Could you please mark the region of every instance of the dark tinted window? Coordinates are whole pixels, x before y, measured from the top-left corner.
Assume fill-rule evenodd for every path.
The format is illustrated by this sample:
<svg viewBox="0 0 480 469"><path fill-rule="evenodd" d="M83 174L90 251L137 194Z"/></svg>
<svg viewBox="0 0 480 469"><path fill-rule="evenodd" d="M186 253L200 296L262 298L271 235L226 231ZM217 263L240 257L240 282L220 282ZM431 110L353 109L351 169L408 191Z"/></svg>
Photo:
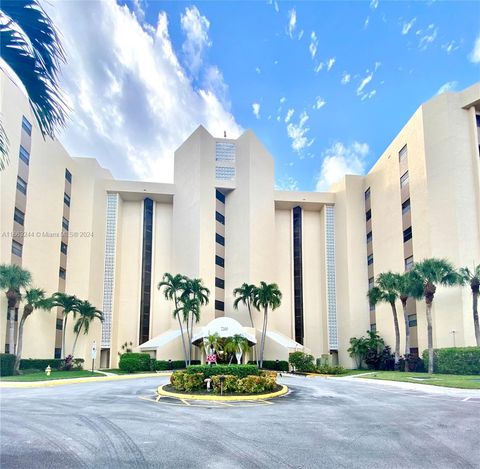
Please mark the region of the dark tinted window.
<svg viewBox="0 0 480 469"><path fill-rule="evenodd" d="M66 279L66 270L64 268L60 267L59 270L59 277L63 279Z"/></svg>
<svg viewBox="0 0 480 469"><path fill-rule="evenodd" d="M15 208L14 213L14 220L18 223L23 226L24 224L24 220L25 216L24 212L23 212L17 208Z"/></svg>
<svg viewBox="0 0 480 469"><path fill-rule="evenodd" d="M369 209L366 213L366 221L370 220L371 218L371 209Z"/></svg>
<svg viewBox="0 0 480 469"><path fill-rule="evenodd" d="M27 165L29 165L29 158L30 154L29 153L22 145L20 145L19 156L22 161Z"/></svg>
<svg viewBox="0 0 480 469"><path fill-rule="evenodd" d="M62 226L67 232L69 229L69 220L64 217L62 217Z"/></svg>
<svg viewBox="0 0 480 469"><path fill-rule="evenodd" d="M304 337L303 299L303 279L302 264L303 260L302 255L302 211L301 207L293 207L293 263L294 297L294 311L295 333L295 341L303 345Z"/></svg>
<svg viewBox="0 0 480 469"><path fill-rule="evenodd" d="M141 296L140 313L140 332L139 336L140 344L149 340L150 320L151 281L152 255L153 215L153 201L147 197L144 201L143 228L142 264Z"/></svg>
<svg viewBox="0 0 480 469"><path fill-rule="evenodd" d="M373 236L372 231L369 231L371 232L367 233L366 239L367 243L368 243L372 242Z"/></svg>
<svg viewBox="0 0 480 469"><path fill-rule="evenodd" d="M27 182L22 179L21 177L17 176L17 184L16 186L19 191L26 195L27 191Z"/></svg>
<svg viewBox="0 0 480 469"><path fill-rule="evenodd" d="M368 200L370 198L371 192L369 187L365 192L365 200Z"/></svg>
<svg viewBox="0 0 480 469"><path fill-rule="evenodd" d="M66 204L69 208L70 206L71 200L69 195L65 193L64 194L64 200L65 206Z"/></svg>
<svg viewBox="0 0 480 469"><path fill-rule="evenodd" d="M67 253L68 245L63 242L61 242L61 252L66 255Z"/></svg>
<svg viewBox="0 0 480 469"><path fill-rule="evenodd" d="M32 131L32 126L30 122L23 116L22 119L22 127L28 135L31 135Z"/></svg>
<svg viewBox="0 0 480 469"><path fill-rule="evenodd" d="M225 219L224 215L223 215L218 212L216 212L216 220L220 223L224 225L225 223Z"/></svg>
<svg viewBox="0 0 480 469"><path fill-rule="evenodd" d="M12 253L17 256L20 257L22 257L23 247L23 245L18 242L14 240L12 240Z"/></svg>
<svg viewBox="0 0 480 469"><path fill-rule="evenodd" d="M224 284L225 284L224 280L216 277L215 280L215 286L219 288L224 289Z"/></svg>
<svg viewBox="0 0 480 469"><path fill-rule="evenodd" d="M60 359L61 357L61 348L55 348L54 353L54 358L56 359Z"/></svg>
<svg viewBox="0 0 480 469"><path fill-rule="evenodd" d="M224 259L217 255L215 257L215 261L216 265L221 266L219 267L224 267Z"/></svg>
<svg viewBox="0 0 480 469"><path fill-rule="evenodd" d="M403 231L403 237L404 243L412 238L412 228L410 227Z"/></svg>
<svg viewBox="0 0 480 469"><path fill-rule="evenodd" d="M402 214L405 214L409 212L410 210L410 199L407 199L406 201L402 203Z"/></svg>
<svg viewBox="0 0 480 469"><path fill-rule="evenodd" d="M217 300L215 300L215 309L220 311L224 311L224 302Z"/></svg>
<svg viewBox="0 0 480 469"><path fill-rule="evenodd" d="M221 235L217 233L216 234L216 242L221 245L224 246L225 244L225 238Z"/></svg>
<svg viewBox="0 0 480 469"><path fill-rule="evenodd" d="M69 182L71 183L72 181L72 175L67 168L65 171L65 179Z"/></svg>
<svg viewBox="0 0 480 469"><path fill-rule="evenodd" d="M373 264L373 254L369 254L371 255L368 255L367 260L367 264L369 265Z"/></svg>
<svg viewBox="0 0 480 469"><path fill-rule="evenodd" d="M57 318L56 321L56 330L62 330L63 328L63 320L61 318Z"/></svg>
<svg viewBox="0 0 480 469"><path fill-rule="evenodd" d="M216 192L216 199L223 203L225 203L225 195L222 193L217 189Z"/></svg>

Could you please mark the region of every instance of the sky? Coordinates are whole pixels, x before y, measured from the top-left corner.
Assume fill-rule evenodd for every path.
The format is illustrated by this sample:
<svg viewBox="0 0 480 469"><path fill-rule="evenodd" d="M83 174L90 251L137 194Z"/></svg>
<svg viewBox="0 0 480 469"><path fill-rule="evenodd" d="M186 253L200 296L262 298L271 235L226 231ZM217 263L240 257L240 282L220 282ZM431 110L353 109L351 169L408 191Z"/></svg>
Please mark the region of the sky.
<svg viewBox="0 0 480 469"><path fill-rule="evenodd" d="M60 32L69 62L63 67L61 83L72 109L68 127L58 138L72 155L94 157L117 178L173 183L173 152L201 123L216 137L235 138L251 128L275 159L276 188L286 190L325 191L345 174L365 174L420 105L441 92L461 90L480 80L480 2L386 2L380 1L294 2L272 1L219 2L163 2L148 0L72 0L44 3Z"/></svg>

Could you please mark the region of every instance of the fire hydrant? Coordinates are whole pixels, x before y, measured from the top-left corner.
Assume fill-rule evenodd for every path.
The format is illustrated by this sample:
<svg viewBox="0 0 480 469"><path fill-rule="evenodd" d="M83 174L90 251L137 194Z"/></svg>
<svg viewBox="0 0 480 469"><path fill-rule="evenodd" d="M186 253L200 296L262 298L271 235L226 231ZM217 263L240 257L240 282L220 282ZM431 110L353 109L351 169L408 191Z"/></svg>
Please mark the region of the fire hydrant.
<svg viewBox="0 0 480 469"><path fill-rule="evenodd" d="M45 370L47 376L50 376L51 372L51 368L50 365L48 365Z"/></svg>

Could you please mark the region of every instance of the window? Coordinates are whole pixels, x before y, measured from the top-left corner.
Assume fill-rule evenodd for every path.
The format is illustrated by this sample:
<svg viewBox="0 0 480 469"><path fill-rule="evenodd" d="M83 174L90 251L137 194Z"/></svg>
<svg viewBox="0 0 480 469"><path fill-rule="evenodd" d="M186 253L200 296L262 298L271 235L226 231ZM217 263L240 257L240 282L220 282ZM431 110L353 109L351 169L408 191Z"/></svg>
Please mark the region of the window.
<svg viewBox="0 0 480 469"><path fill-rule="evenodd" d="M61 330L59 331L63 330L63 320L61 318L57 318L56 321L56 330Z"/></svg>
<svg viewBox="0 0 480 469"><path fill-rule="evenodd" d="M71 199L69 195L65 193L64 194L64 204L68 206L69 207L70 207Z"/></svg>
<svg viewBox="0 0 480 469"><path fill-rule="evenodd" d="M369 302L369 310L371 311L375 311L375 306L374 304Z"/></svg>
<svg viewBox="0 0 480 469"><path fill-rule="evenodd" d="M223 246L225 245L225 238L221 235L217 233L216 232L215 238L217 243Z"/></svg>
<svg viewBox="0 0 480 469"><path fill-rule="evenodd" d="M21 145L20 144L19 156L22 161L27 165L29 165L29 159L30 155L28 151Z"/></svg>
<svg viewBox="0 0 480 469"><path fill-rule="evenodd" d="M61 348L55 348L54 351L54 358L56 359L60 359L61 357Z"/></svg>
<svg viewBox="0 0 480 469"><path fill-rule="evenodd" d="M374 324L370 324L370 331L375 333L377 331L376 327L376 323L372 323Z"/></svg>
<svg viewBox="0 0 480 469"><path fill-rule="evenodd" d="M17 176L17 184L16 186L19 191L26 195L27 191L27 182L22 179L21 177Z"/></svg>
<svg viewBox="0 0 480 469"><path fill-rule="evenodd" d="M226 166L217 166L216 169L216 179L223 180L230 180L234 179L235 175L235 169L234 167Z"/></svg>
<svg viewBox="0 0 480 469"><path fill-rule="evenodd" d="M62 226L67 232L69 229L69 220L64 217L62 217Z"/></svg>
<svg viewBox="0 0 480 469"><path fill-rule="evenodd" d="M14 215L14 221L23 226L24 224L24 219L25 215L24 212L23 212L17 208L15 208Z"/></svg>
<svg viewBox="0 0 480 469"><path fill-rule="evenodd" d="M374 284L374 277L372 277L368 279L368 290L371 290L373 288Z"/></svg>
<svg viewBox="0 0 480 469"><path fill-rule="evenodd" d="M411 239L412 237L412 228L410 227L403 231L403 239L404 243Z"/></svg>
<svg viewBox="0 0 480 469"><path fill-rule="evenodd" d="M404 262L405 262L405 270L408 271L412 269L414 261L413 258L413 256L409 256L411 257L406 258Z"/></svg>
<svg viewBox="0 0 480 469"><path fill-rule="evenodd" d="M29 136L31 135L32 131L32 125L23 115L22 118L22 127Z"/></svg>
<svg viewBox="0 0 480 469"><path fill-rule="evenodd" d="M477 127L480 127L480 114L476 114L476 119Z"/></svg>
<svg viewBox="0 0 480 469"><path fill-rule="evenodd" d="M235 161L235 144L227 142L216 142L216 161Z"/></svg>
<svg viewBox="0 0 480 469"><path fill-rule="evenodd" d="M410 354L412 357L413 358L417 358L419 357L418 352L419 352L417 347L411 347L410 350Z"/></svg>
<svg viewBox="0 0 480 469"><path fill-rule="evenodd" d="M365 192L365 200L366 200L370 199L371 191L370 193L370 188L368 188Z"/></svg>
<svg viewBox="0 0 480 469"><path fill-rule="evenodd" d="M59 277L63 279L66 279L66 270L64 268L60 267L59 270Z"/></svg>
<svg viewBox="0 0 480 469"><path fill-rule="evenodd" d="M223 225L225 225L225 219L224 215L223 215L216 211L216 221L217 221Z"/></svg>
<svg viewBox="0 0 480 469"><path fill-rule="evenodd" d="M12 253L17 256L20 257L22 257L23 245L18 242L14 240L12 240Z"/></svg>
<svg viewBox="0 0 480 469"><path fill-rule="evenodd" d="M304 344L304 319L303 296L303 256L302 233L302 225L303 219L301 207L298 206L293 208L292 212L293 216L293 262L294 318L294 325L295 341L300 344Z"/></svg>
<svg viewBox="0 0 480 469"><path fill-rule="evenodd" d="M216 190L216 199L223 203L225 203L225 195L221 192L218 190Z"/></svg>
<svg viewBox="0 0 480 469"><path fill-rule="evenodd" d="M416 327L417 325L417 315L415 314L410 314L412 315L408 315L408 322L410 327Z"/></svg>
<svg viewBox="0 0 480 469"><path fill-rule="evenodd" d="M402 215L406 215L405 214L410 212L410 199L407 199L406 201L402 203Z"/></svg>
<svg viewBox="0 0 480 469"><path fill-rule="evenodd" d="M215 280L215 286L219 288L224 289L224 284L225 284L224 280L216 277Z"/></svg>
<svg viewBox="0 0 480 469"><path fill-rule="evenodd" d="M61 252L66 255L67 255L67 251L68 247L64 242L61 242Z"/></svg>
<svg viewBox="0 0 480 469"><path fill-rule="evenodd" d="M367 232L366 238L366 242L368 243L371 243L373 238L373 235L371 230L368 234Z"/></svg>
<svg viewBox="0 0 480 469"><path fill-rule="evenodd" d="M399 155L399 161L401 162L405 160L407 158L408 154L407 145L406 145L400 150Z"/></svg>
<svg viewBox="0 0 480 469"><path fill-rule="evenodd" d="M72 175L67 168L66 170L65 168L65 178L70 184L72 181Z"/></svg>
<svg viewBox="0 0 480 469"><path fill-rule="evenodd" d="M371 254L367 256L367 265L372 265L373 263L373 254Z"/></svg>
<svg viewBox="0 0 480 469"><path fill-rule="evenodd" d="M366 221L369 221L370 220L372 215L371 214L371 209L369 209L366 213Z"/></svg>
<svg viewBox="0 0 480 469"><path fill-rule="evenodd" d="M409 174L407 170L401 177L400 180L400 185L402 188L409 184Z"/></svg>
<svg viewBox="0 0 480 469"><path fill-rule="evenodd" d="M216 265L221 266L219 267L224 267L224 259L221 257L217 255L215 257L215 261Z"/></svg>
<svg viewBox="0 0 480 469"><path fill-rule="evenodd" d="M220 311L224 311L224 303L223 301L215 300L215 309Z"/></svg>

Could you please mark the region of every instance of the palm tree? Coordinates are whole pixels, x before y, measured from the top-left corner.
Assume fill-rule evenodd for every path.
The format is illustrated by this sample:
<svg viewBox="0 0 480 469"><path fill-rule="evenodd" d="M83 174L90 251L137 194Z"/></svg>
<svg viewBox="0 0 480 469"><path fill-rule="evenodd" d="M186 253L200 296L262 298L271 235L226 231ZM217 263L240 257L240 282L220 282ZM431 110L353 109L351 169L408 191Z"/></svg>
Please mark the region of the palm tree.
<svg viewBox="0 0 480 469"><path fill-rule="evenodd" d="M458 275L450 262L444 259L430 258L415 264L412 271L413 271L418 282L422 286L426 307L427 329L427 340L429 361L428 362L428 373L432 375L434 367L432 316L432 305L436 291L437 285L452 286L459 284L460 280Z"/></svg>
<svg viewBox="0 0 480 469"><path fill-rule="evenodd" d="M262 280L259 287L256 288L254 294L253 304L259 311L262 307L264 315L261 340L259 367L263 367L263 361L265 341L268 319L268 310L269 306L273 311L281 305L282 294L276 283L268 284Z"/></svg>
<svg viewBox="0 0 480 469"><path fill-rule="evenodd" d="M56 131L65 126L67 106L60 90L58 77L61 64L66 61L65 54L55 27L51 19L41 6L39 0L2 0L0 8L2 19L0 27L0 55L13 71L24 86L29 98L30 105L34 114L43 137L53 138ZM3 167L7 160L6 156L5 138L0 138L0 156ZM0 122L0 135L6 135Z"/></svg>
<svg viewBox="0 0 480 469"><path fill-rule="evenodd" d="M240 334L236 334L233 336L228 338L225 345L225 351L233 354L230 361L231 362L233 358L234 353L237 359L237 363L240 364L243 353L248 351L249 347L248 340Z"/></svg>
<svg viewBox="0 0 480 469"><path fill-rule="evenodd" d="M233 294L236 298L233 305L234 309L238 309L239 304L242 303L247 306L249 314L252 329L255 327L251 310L251 306L253 301L256 286L252 284L243 283L241 287L236 288L233 290Z"/></svg>
<svg viewBox="0 0 480 469"><path fill-rule="evenodd" d="M25 303L22 316L20 320L18 330L17 347L15 365L15 373L18 373L20 365L23 345L23 335L24 325L29 316L37 309L50 310L53 306L52 298L46 297L44 290L36 288L26 290L22 298Z"/></svg>
<svg viewBox="0 0 480 469"><path fill-rule="evenodd" d="M193 320L198 323L200 319L200 301L196 298L191 298L188 296L184 296L182 295L179 300L179 304L177 309L175 310L174 315L182 315L184 321L187 322L187 329L188 327L189 318L192 324L192 331L193 329ZM193 337L191 336L192 332L190 332L189 337L190 344L187 365L191 364L192 344L191 344Z"/></svg>
<svg viewBox="0 0 480 469"><path fill-rule="evenodd" d="M396 274L389 272L380 273L377 277L375 286L368 291L367 296L371 305L375 305L382 302L390 304L393 316L395 336L395 349L394 353L395 359L395 369L399 368L398 367L400 355L400 335L397 311L396 308L396 301L398 298L398 294L396 290Z"/></svg>
<svg viewBox="0 0 480 469"><path fill-rule="evenodd" d="M185 288L186 280L185 276L178 274L174 276L169 273L164 273L162 280L157 287L160 291L163 288L164 297L168 300L174 300L175 309L174 307L173 317L178 319L179 327L181 334L182 344L184 352L186 367L188 363L187 347L186 347L181 316L177 313L179 306L179 298L184 290ZM188 329L188 322L187 325L187 333L189 340Z"/></svg>
<svg viewBox="0 0 480 469"><path fill-rule="evenodd" d="M0 267L0 289L5 291L8 307L8 332L9 352L7 353L14 354L15 352L15 308L21 297L20 290L25 288L31 283L31 274L17 265L12 265L2 264Z"/></svg>
<svg viewBox="0 0 480 469"><path fill-rule="evenodd" d="M407 307L407 302L410 297L416 300L422 298L423 289L421 283L415 278L415 274L410 271L402 274L394 274L396 278L395 283L395 289L402 304L404 316L405 330L405 372L409 371L408 358L410 354L410 328Z"/></svg>
<svg viewBox="0 0 480 469"><path fill-rule="evenodd" d="M210 350L212 350L212 349L217 352L222 349L221 348L221 340L220 335L216 332L214 333L209 335L203 338L203 345L205 349L205 353L208 355Z"/></svg>
<svg viewBox="0 0 480 469"><path fill-rule="evenodd" d="M194 302L189 304L193 306L190 310L189 316L186 318L187 324L187 331L189 328L189 332L187 335L189 338L189 362L191 362L192 352L193 328L194 318L196 323L198 323L200 319L200 305L207 305L209 301L209 296L210 292L208 288L203 285L202 279L198 278L191 279L187 277L186 278L184 290L181 296L182 301L186 298L191 300L195 300L198 305L198 308L194 306Z"/></svg>
<svg viewBox="0 0 480 469"><path fill-rule="evenodd" d="M475 266L471 272L468 267L460 268L459 271L460 281L462 285L470 285L472 293L472 303L474 326L476 341L477 346L480 346L480 329L478 313L478 301L480 286L480 264Z"/></svg>
<svg viewBox="0 0 480 469"><path fill-rule="evenodd" d="M84 335L88 334L89 330L90 323L96 319L98 319L103 323L103 313L94 306L88 301L79 300L77 304L77 310L79 317L76 322L74 326L74 333L76 334L71 353L72 357L74 357L74 353L77 342L79 335L83 328Z"/></svg>
<svg viewBox="0 0 480 469"><path fill-rule="evenodd" d="M63 309L63 317L62 338L62 342L61 357L65 359L65 351L66 329L67 322L69 313L73 314L74 319L75 318L78 310L78 304L79 300L73 295L69 295L62 292L57 292L52 296L53 302L53 307L59 307Z"/></svg>

